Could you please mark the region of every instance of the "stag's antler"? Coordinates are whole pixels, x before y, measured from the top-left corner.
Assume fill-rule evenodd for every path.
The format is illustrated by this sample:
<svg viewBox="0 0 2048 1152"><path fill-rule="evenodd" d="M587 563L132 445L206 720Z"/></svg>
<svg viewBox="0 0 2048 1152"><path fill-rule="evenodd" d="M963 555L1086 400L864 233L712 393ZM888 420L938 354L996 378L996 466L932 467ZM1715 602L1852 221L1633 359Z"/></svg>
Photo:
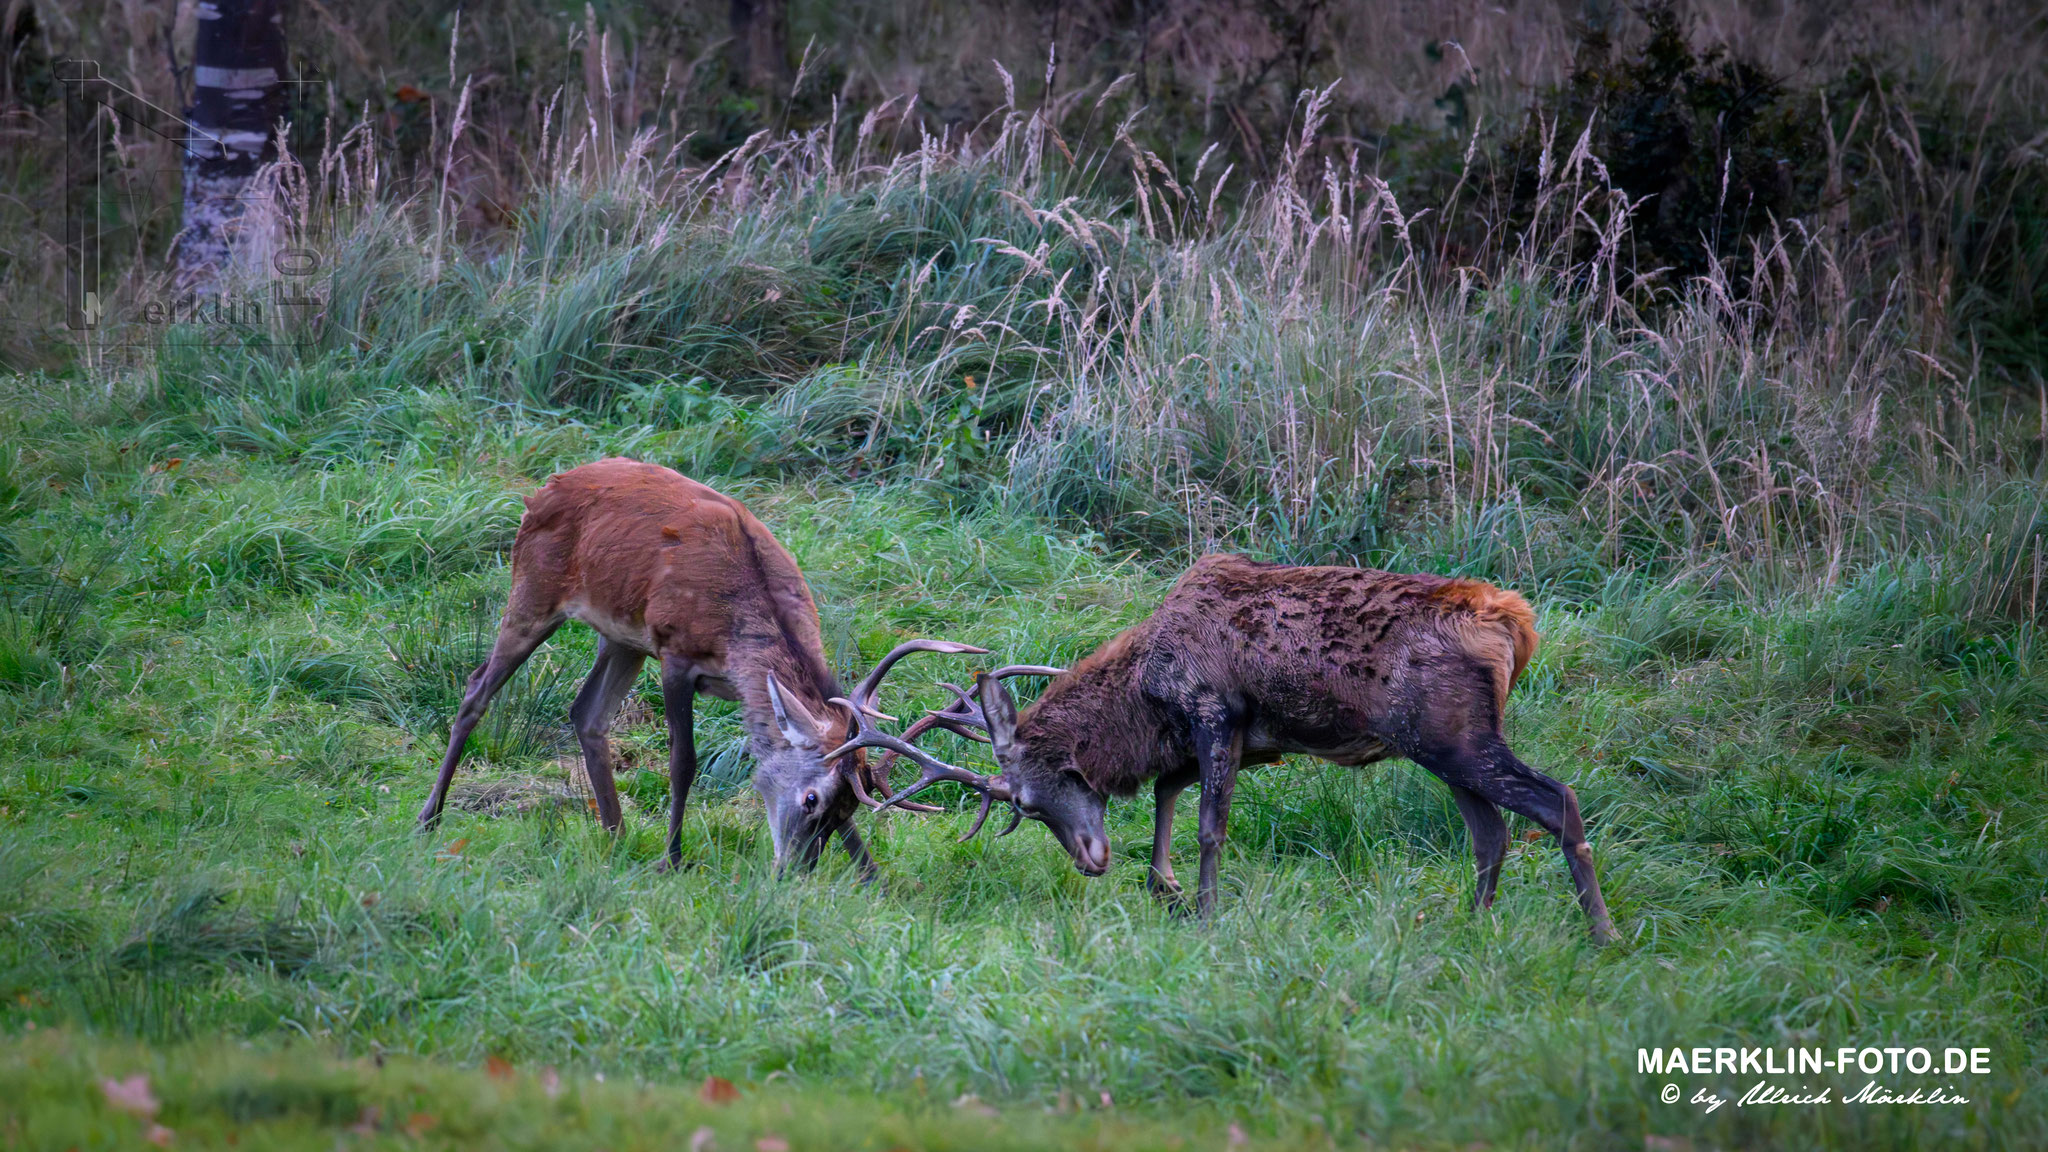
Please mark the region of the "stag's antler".
<svg viewBox="0 0 2048 1152"><path fill-rule="evenodd" d="M1021 820L1022 814L999 776L987 776L937 760L901 738L889 735L874 727L867 714L847 698L834 698L831 702L847 708L854 718L858 733L840 748L828 754L828 759L835 759L859 747L880 748L912 760L922 771L920 779L910 787L875 805L878 810L905 805L911 796L940 781L960 783L980 793L981 805L973 824L961 840L970 839L980 831L996 799L1010 804L1016 816L1004 833L1014 829Z"/></svg>
<svg viewBox="0 0 2048 1152"><path fill-rule="evenodd" d="M914 743L919 736L933 728L940 728L969 740L982 743L990 742L988 722L981 706L968 691L951 682L939 683L956 697L954 703L941 710L929 710L904 733L902 740ZM986 674L992 679L999 680L1018 675L1057 676L1065 674L1066 669L1035 665L1009 665ZM876 770L878 779L886 781L899 754L889 750L880 758Z"/></svg>
<svg viewBox="0 0 2048 1152"><path fill-rule="evenodd" d="M874 704L875 696L883 679L895 664L905 656L918 651L926 651L950 654L987 654L988 650L970 645L942 640L916 639L900 644L878 662L874 667L855 687L849 701L857 711L878 719L891 720L895 718L879 711Z"/></svg>
<svg viewBox="0 0 2048 1152"><path fill-rule="evenodd" d="M920 733L932 727L939 727L971 740L984 743L989 742L989 725L981 706L967 690L949 682L940 682L940 686L955 694L955 702L943 710L929 710L905 736L906 740L913 739L911 732ZM1034 665L1009 665L986 674L989 679L999 680L1022 675L1055 677L1065 673L1066 669Z"/></svg>
<svg viewBox="0 0 2048 1152"><path fill-rule="evenodd" d="M879 661L855 687L849 698L835 698L835 702L850 708L859 726L866 715L887 720L896 719L879 710L875 701L882 680L899 660L913 652L926 651L948 654L986 654L988 650L956 642L926 639L916 639L898 645ZM846 772L858 800L865 808L878 809L885 806L869 793L863 772L850 767ZM889 794L886 771L880 771L873 781L886 798ZM835 762L855 745L851 742L826 758ZM944 810L930 805L904 805L911 810L935 812ZM914 727L905 739L912 739L924 729Z"/></svg>

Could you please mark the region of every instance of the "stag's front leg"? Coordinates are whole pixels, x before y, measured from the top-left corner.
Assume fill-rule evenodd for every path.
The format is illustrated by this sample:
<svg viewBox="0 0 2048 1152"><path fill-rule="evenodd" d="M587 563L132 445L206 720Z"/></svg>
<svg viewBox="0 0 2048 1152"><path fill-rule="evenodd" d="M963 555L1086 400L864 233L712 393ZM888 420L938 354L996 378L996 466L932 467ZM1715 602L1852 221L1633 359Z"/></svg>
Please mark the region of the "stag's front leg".
<svg viewBox="0 0 2048 1152"><path fill-rule="evenodd" d="M879 870L861 835L852 820L848 819L839 829L841 840L864 886L873 884L878 880Z"/></svg>
<svg viewBox="0 0 2048 1152"><path fill-rule="evenodd" d="M1242 752L1242 731L1236 719L1219 701L1205 706L1196 715L1194 736L1202 790L1199 817L1198 842L1200 849L1198 892L1198 912L1205 920L1214 914L1221 851L1226 839L1228 816Z"/></svg>
<svg viewBox="0 0 2048 1152"><path fill-rule="evenodd" d="M672 657L662 659L663 706L670 734L669 776L671 795L666 854L662 866L664 870L681 868L681 828L687 800L698 768L694 747L694 673L689 662Z"/></svg>
<svg viewBox="0 0 2048 1152"><path fill-rule="evenodd" d="M1174 874L1171 859L1171 842L1178 798L1196 778L1195 773L1161 776L1155 783L1155 823L1152 859L1147 881L1148 890L1157 898L1169 902L1177 901L1183 892Z"/></svg>

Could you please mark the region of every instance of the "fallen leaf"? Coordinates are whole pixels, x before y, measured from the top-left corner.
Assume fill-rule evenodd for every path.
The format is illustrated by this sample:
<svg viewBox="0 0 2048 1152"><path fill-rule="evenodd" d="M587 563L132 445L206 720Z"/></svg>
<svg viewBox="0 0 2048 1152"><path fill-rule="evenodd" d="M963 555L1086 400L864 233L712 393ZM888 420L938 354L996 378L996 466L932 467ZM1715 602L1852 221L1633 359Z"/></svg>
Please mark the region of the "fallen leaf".
<svg viewBox="0 0 2048 1152"><path fill-rule="evenodd" d="M453 841L442 849L440 855L445 858L461 854L468 844L468 838L462 837Z"/></svg>
<svg viewBox="0 0 2048 1152"><path fill-rule="evenodd" d="M361 906L367 909L373 907L380 902L381 898L379 893L373 891L371 892L366 892L360 899Z"/></svg>
<svg viewBox="0 0 2048 1152"><path fill-rule="evenodd" d="M144 1134L144 1139L148 1142L159 1147L169 1147L174 1138L175 1134L172 1130L160 1124L151 1123Z"/></svg>
<svg viewBox="0 0 2048 1152"><path fill-rule="evenodd" d="M408 1118L403 1127L407 1135L417 1138L434 1127L437 1123L437 1119L430 1114L422 1112L414 1112Z"/></svg>
<svg viewBox="0 0 2048 1152"><path fill-rule="evenodd" d="M776 1135L765 1135L755 1140L754 1145L756 1152L789 1152L790 1144L788 1140Z"/></svg>
<svg viewBox="0 0 2048 1152"><path fill-rule="evenodd" d="M1547 833L1540 829L1530 829L1524 831L1520 837L1523 841L1532 843L1541 840Z"/></svg>
<svg viewBox="0 0 2048 1152"><path fill-rule="evenodd" d="M715 1145L715 1133L709 1126L700 1126L693 1133L690 1139L689 1146L690 1152L713 1152Z"/></svg>
<svg viewBox="0 0 2048 1152"><path fill-rule="evenodd" d="M153 1117L161 1106L151 1092L147 1074L138 1073L124 1080L105 1079L100 1084L109 1106L137 1116Z"/></svg>
<svg viewBox="0 0 2048 1152"><path fill-rule="evenodd" d="M708 1103L723 1105L736 1100L739 1094L737 1087L730 1080L716 1076L707 1076L701 1084L698 1092L699 1098Z"/></svg>

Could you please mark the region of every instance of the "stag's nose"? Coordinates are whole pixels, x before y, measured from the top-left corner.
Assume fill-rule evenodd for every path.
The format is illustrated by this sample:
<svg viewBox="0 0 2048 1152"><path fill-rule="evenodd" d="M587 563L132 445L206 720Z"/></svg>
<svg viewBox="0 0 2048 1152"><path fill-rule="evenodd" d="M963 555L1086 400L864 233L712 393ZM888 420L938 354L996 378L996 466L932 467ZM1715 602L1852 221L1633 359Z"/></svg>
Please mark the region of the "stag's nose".
<svg viewBox="0 0 2048 1152"><path fill-rule="evenodd" d="M1074 854L1077 868L1085 875L1093 877L1102 875L1108 870L1110 859L1110 847L1106 840L1092 836L1079 839L1075 847Z"/></svg>

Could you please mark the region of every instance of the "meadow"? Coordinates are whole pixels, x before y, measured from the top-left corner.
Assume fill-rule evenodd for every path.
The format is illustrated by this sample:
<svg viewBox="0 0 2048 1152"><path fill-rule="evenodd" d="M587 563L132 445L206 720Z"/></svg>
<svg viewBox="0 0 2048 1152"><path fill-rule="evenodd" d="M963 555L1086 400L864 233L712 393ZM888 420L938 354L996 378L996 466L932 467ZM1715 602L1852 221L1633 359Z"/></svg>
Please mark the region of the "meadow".
<svg viewBox="0 0 2048 1152"><path fill-rule="evenodd" d="M1969 251L2043 252L2015 150L1942 153L1926 102L1831 112L1840 220L1769 222L1680 280L1635 269L1633 236L1648 217L1583 135L1546 142L1529 188L1496 203L1459 199L1487 177L1476 134L1436 203L1319 144L1330 95L1304 94L1271 173L1226 198L1206 156L1185 163L1087 112L1005 105L972 133L913 139L872 112L763 138L699 165L657 132L616 131L609 92L541 132L515 213L490 234L469 233L441 195L390 188L373 140L337 130L320 152L271 172L278 235L323 253L320 314L164 336L140 354L107 341L0 379L0 1147L132 1147L159 1123L178 1145L701 1148L2018 1147L2048 1144L2048 651L2048 402L2023 335L2032 286ZM649 673L616 724L627 827L604 835L576 787L566 715L596 639L565 627L497 700L433 837L412 828L465 677L490 644L523 497L553 472L613 454L668 464L747 502L803 565L843 676L918 634L982 644L1000 661L1067 664L1148 612L1204 550L1487 577L1530 596L1544 640L1507 716L1514 747L1579 793L1621 943L1592 945L1555 846L1518 819L1494 911L1473 912L1470 846L1448 791L1405 761L1355 771L1295 760L1241 778L1215 921L1192 922L1146 895L1150 797L1111 804L1112 871L1090 881L1038 827L958 843L973 810L862 817L884 875L867 888L833 854L814 876L776 877L733 706L701 703L682 873L659 875L667 740ZM1968 1102L1930 1107L1666 1104L1639 1047L1988 1047L1992 1073L1939 1081ZM891 677L889 710L941 705L950 657ZM143 1073L161 1106L148 1117L113 1108L100 1082ZM1971 105L1984 124L2034 130L2007 118L2018 82ZM1756 1077L1676 1077L1732 1100ZM1191 795L1175 836L1184 869L1195 859Z"/></svg>

